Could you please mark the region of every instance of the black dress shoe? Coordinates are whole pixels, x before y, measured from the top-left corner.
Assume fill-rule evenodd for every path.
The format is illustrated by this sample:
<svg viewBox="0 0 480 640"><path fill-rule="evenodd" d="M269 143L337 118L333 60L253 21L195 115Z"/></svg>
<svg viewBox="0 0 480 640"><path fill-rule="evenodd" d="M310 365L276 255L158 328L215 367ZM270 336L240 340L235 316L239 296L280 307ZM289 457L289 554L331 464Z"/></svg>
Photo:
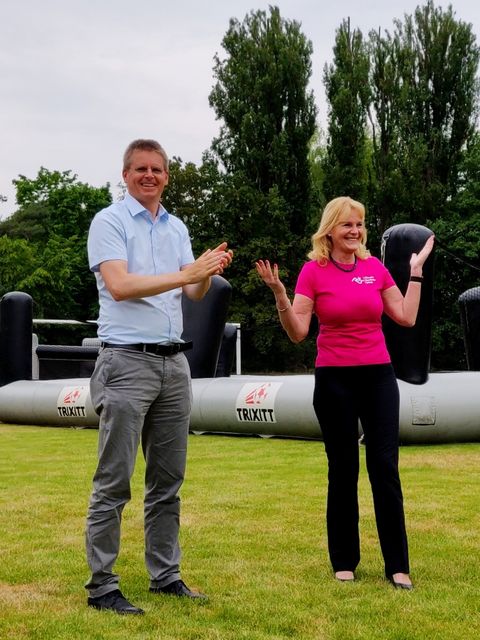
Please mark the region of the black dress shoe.
<svg viewBox="0 0 480 640"><path fill-rule="evenodd" d="M409 583L399 582L394 579L393 576L387 576L388 581L397 589L412 590L413 590L414 587L412 583Z"/></svg>
<svg viewBox="0 0 480 640"><path fill-rule="evenodd" d="M150 587L150 592L155 593L161 593L168 594L180 597L187 597L193 599L207 599L208 597L204 594L197 592L191 591L185 584L182 580L177 580L163 587Z"/></svg>
<svg viewBox="0 0 480 640"><path fill-rule="evenodd" d="M119 614L123 614L140 615L144 614L144 610L133 605L124 597L120 590L117 589L99 597L89 597L87 601L89 607L92 607L101 610L111 610Z"/></svg>

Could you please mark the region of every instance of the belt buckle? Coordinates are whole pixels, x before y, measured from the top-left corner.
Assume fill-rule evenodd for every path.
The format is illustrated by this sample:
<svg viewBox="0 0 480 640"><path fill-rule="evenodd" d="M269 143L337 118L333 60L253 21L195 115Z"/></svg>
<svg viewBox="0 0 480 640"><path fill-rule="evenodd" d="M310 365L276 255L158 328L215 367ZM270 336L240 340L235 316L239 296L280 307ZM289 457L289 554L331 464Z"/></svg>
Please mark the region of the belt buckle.
<svg viewBox="0 0 480 640"><path fill-rule="evenodd" d="M171 345L171 349L172 355L179 353L181 350L181 343L175 343Z"/></svg>
<svg viewBox="0 0 480 640"><path fill-rule="evenodd" d="M159 343L155 345L154 354L157 355L165 356L172 355L173 351L173 346L175 345L167 345L160 343Z"/></svg>

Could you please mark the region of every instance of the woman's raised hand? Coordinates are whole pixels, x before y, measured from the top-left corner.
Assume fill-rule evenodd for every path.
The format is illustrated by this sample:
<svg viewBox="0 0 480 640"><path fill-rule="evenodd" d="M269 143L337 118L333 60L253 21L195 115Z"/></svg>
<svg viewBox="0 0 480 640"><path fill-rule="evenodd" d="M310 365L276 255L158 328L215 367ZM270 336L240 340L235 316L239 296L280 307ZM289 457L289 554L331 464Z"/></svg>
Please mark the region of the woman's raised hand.
<svg viewBox="0 0 480 640"><path fill-rule="evenodd" d="M256 271L265 284L273 291L276 296L287 292L279 277L278 265L274 263L273 268L268 260L261 260L261 259L255 262Z"/></svg>
<svg viewBox="0 0 480 640"><path fill-rule="evenodd" d="M424 246L419 253L413 253L410 260L411 273L415 276L415 272L421 273L424 264L433 249L435 237L433 234L427 240Z"/></svg>

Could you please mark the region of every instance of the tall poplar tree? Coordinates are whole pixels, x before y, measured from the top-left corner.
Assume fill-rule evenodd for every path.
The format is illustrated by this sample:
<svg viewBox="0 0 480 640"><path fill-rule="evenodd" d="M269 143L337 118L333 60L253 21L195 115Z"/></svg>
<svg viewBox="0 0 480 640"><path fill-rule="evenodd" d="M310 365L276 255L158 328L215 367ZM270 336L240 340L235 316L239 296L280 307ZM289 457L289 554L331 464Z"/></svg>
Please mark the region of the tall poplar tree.
<svg viewBox="0 0 480 640"><path fill-rule="evenodd" d="M351 28L349 19L345 19L337 30L333 52L333 62L324 68L324 82L329 105L327 138L328 146L326 161L324 167L324 183L325 195L328 200L336 196L347 195L364 202L367 194L367 112L370 96L368 79L369 69L369 57L367 48L360 30Z"/></svg>
<svg viewBox="0 0 480 640"><path fill-rule="evenodd" d="M237 19L231 19L229 29L222 42L227 55L223 60L216 55L214 70L216 83L210 95L210 103L222 123L219 137L213 141L212 148L229 174L241 174L252 187L265 194L274 187L288 205L289 225L294 233L303 233L310 201L310 182L308 156L310 140L315 130L316 109L313 94L308 88L311 71L312 45L301 32L299 22L282 19L278 7L270 7L270 12L259 11L250 13L241 24Z"/></svg>
<svg viewBox="0 0 480 640"><path fill-rule="evenodd" d="M242 22L232 18L222 43L226 57L216 56L214 68L215 84L210 95L210 103L221 123L220 134L212 143L212 153L226 172L218 198L225 210L216 217L223 225L224 235L233 247L236 257L227 275L234 288L231 316L242 323L245 367L253 371L265 368L286 369L302 360L302 348L294 350L280 328L271 293L256 276L253 262L259 258L268 258L279 263L284 281L291 294L300 265L305 261L309 241L312 195L309 157L310 141L315 131L316 109L313 94L308 87L311 71L312 45L302 33L298 22L282 19L278 7L270 7L269 11L250 12ZM312 355L307 346L306 362L312 363Z"/></svg>
<svg viewBox="0 0 480 640"><path fill-rule="evenodd" d="M396 20L393 34L370 33L372 68L370 78L373 94L370 116L373 138L376 191L373 204L378 207L377 214L387 226L393 221L409 220L421 224L430 223L448 212L448 203L459 189L459 172L466 146L475 132L478 100L478 84L476 76L480 53L470 24L456 20L451 6L445 11L430 0L422 7L418 7L412 16L406 15L404 21Z"/></svg>
<svg viewBox="0 0 480 640"><path fill-rule="evenodd" d="M455 246L457 255L468 262L469 256L478 255L479 242L468 230L476 227L478 216L475 209L464 206L474 191L471 182L476 180L471 160L479 146L474 142L477 123L479 50L471 25L456 19L451 6L444 10L430 1L402 21L396 20L393 34L370 33L372 65L370 79L373 97L370 111L373 153L373 178L371 183L369 219L377 223L378 235L393 223L410 222L426 225L435 231L442 260L437 260L432 365L439 367L457 367L462 365L462 342L457 297L477 279L478 273L443 252L442 246Z"/></svg>

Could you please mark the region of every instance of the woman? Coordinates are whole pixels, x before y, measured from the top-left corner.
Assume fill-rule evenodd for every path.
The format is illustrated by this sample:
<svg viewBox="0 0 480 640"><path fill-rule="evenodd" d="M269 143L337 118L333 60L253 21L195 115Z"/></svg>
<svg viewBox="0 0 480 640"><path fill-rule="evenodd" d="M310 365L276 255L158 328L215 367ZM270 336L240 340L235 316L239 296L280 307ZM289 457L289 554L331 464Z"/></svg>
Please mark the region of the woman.
<svg viewBox="0 0 480 640"><path fill-rule="evenodd" d="M366 462L373 495L377 527L387 578L396 588L412 589L401 487L398 469L399 391L382 330L381 318L383 311L400 325L410 327L415 324L421 295L422 267L433 249L434 237L430 236L421 251L410 258L410 281L404 297L383 264L366 250L365 207L348 197L339 197L328 203L323 213L318 231L312 237L313 248L299 275L292 305L279 277L277 264L271 266L268 260L256 261L257 272L274 294L281 324L291 340L297 344L308 335L312 312L317 315L319 323L315 369L314 408L322 430L328 461L328 479L327 524L329 555L336 579L353 582L360 557L357 484L359 468L358 421L361 421L366 449Z"/></svg>

